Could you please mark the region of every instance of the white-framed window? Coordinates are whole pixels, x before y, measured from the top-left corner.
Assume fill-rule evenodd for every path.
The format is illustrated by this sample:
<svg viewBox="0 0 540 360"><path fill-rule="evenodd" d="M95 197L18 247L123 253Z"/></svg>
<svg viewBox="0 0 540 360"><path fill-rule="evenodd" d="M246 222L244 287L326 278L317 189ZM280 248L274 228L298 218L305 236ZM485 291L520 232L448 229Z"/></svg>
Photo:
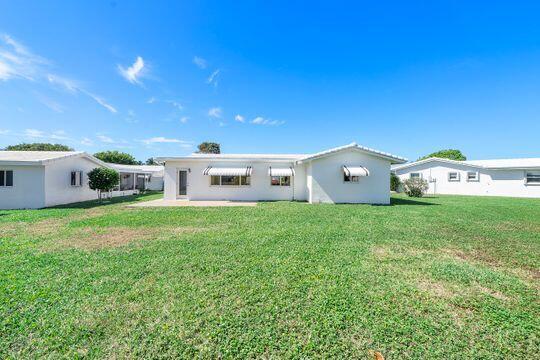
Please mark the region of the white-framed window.
<svg viewBox="0 0 540 360"><path fill-rule="evenodd" d="M210 186L247 186L251 185L251 176L234 176L216 175L212 175L210 181Z"/></svg>
<svg viewBox="0 0 540 360"><path fill-rule="evenodd" d="M13 170L0 170L0 187L13 187Z"/></svg>
<svg viewBox="0 0 540 360"><path fill-rule="evenodd" d="M526 174L525 183L528 185L540 185L540 171L528 171Z"/></svg>
<svg viewBox="0 0 540 360"><path fill-rule="evenodd" d="M351 176L344 173L344 176L343 181L346 182L354 183L358 183L360 178L359 176Z"/></svg>
<svg viewBox="0 0 540 360"><path fill-rule="evenodd" d="M291 182L290 180L290 176L271 176L271 186L290 186Z"/></svg>
<svg viewBox="0 0 540 360"><path fill-rule="evenodd" d="M422 178L421 173L417 172L413 172L412 174L411 172L409 176L411 179L416 178Z"/></svg>
<svg viewBox="0 0 540 360"><path fill-rule="evenodd" d="M448 175L448 181L451 182L459 182L460 180L460 176L459 172L449 172Z"/></svg>
<svg viewBox="0 0 540 360"><path fill-rule="evenodd" d="M71 186L75 187L79 187L82 186L83 180L83 172L81 171L72 171L70 175L70 182Z"/></svg>
<svg viewBox="0 0 540 360"><path fill-rule="evenodd" d="M470 182L474 182L479 181L479 173L477 172L472 171L468 171L467 174L467 181Z"/></svg>

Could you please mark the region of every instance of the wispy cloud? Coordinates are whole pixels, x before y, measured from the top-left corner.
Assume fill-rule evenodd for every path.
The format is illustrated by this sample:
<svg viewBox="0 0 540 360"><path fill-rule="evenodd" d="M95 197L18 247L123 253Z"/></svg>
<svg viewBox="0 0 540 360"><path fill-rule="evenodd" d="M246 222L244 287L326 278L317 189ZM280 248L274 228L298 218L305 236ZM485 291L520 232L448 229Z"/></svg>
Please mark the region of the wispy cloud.
<svg viewBox="0 0 540 360"><path fill-rule="evenodd" d="M150 97L146 102L146 103L151 104L155 103L157 100L155 97Z"/></svg>
<svg viewBox="0 0 540 360"><path fill-rule="evenodd" d="M194 144L192 142L174 138L168 138L161 136L157 137L154 137L146 139L140 140L143 143L147 145L160 144L177 144L181 147L187 148L191 148Z"/></svg>
<svg viewBox="0 0 540 360"><path fill-rule="evenodd" d="M220 69L217 69L209 76L207 80L207 84L214 85L212 86L217 87L218 83L218 76L220 73Z"/></svg>
<svg viewBox="0 0 540 360"><path fill-rule="evenodd" d="M45 137L45 133L43 131L35 129L26 129L23 134L25 137L34 138L43 138Z"/></svg>
<svg viewBox="0 0 540 360"><path fill-rule="evenodd" d="M189 118L190 117L185 116L180 118L180 123L184 124L188 122Z"/></svg>
<svg viewBox="0 0 540 360"><path fill-rule="evenodd" d="M238 114L237 114L234 119L235 119L235 121L243 123L245 122L245 118L242 115Z"/></svg>
<svg viewBox="0 0 540 360"><path fill-rule="evenodd" d="M6 81L17 78L33 81L47 82L52 85L60 87L73 94L80 92L90 97L99 104L115 114L117 112L115 108L100 97L86 90L75 81L49 72L51 62L39 56L34 54L25 46L15 40L6 33L0 36L0 80Z"/></svg>
<svg viewBox="0 0 540 360"><path fill-rule="evenodd" d="M104 143L108 143L111 144L116 142L110 137L102 134L98 134L96 137L102 142Z"/></svg>
<svg viewBox="0 0 540 360"><path fill-rule="evenodd" d="M38 94L37 97L40 102L48 108L53 111L59 113L63 113L64 111L64 107L55 101L47 97L40 94Z"/></svg>
<svg viewBox="0 0 540 360"><path fill-rule="evenodd" d="M80 141L81 145L88 146L93 146L94 144L94 142L89 138L85 137Z"/></svg>
<svg viewBox="0 0 540 360"><path fill-rule="evenodd" d="M121 65L118 65L118 70L121 76L125 78L129 83L141 85L143 84L140 80L145 74L146 70L145 69L145 62L141 56L137 56L135 62L129 67L125 68Z"/></svg>
<svg viewBox="0 0 540 360"><path fill-rule="evenodd" d="M71 139L67 136L67 133L63 130L58 130L52 132L49 137L52 139L57 140L67 140Z"/></svg>
<svg viewBox="0 0 540 360"><path fill-rule="evenodd" d="M50 132L46 132L38 129L29 128L24 130L22 133L17 135L33 139L43 139L60 140L67 141L71 140L70 138L64 130L58 130Z"/></svg>
<svg viewBox="0 0 540 360"><path fill-rule="evenodd" d="M222 109L219 107L215 107L208 110L208 116L216 118L221 118L222 114Z"/></svg>
<svg viewBox="0 0 540 360"><path fill-rule="evenodd" d="M206 69L207 67L207 61L203 58L196 56L194 56L193 61L194 64L201 69Z"/></svg>
<svg viewBox="0 0 540 360"><path fill-rule="evenodd" d="M10 131L5 129L0 129L0 135L5 135L10 133Z"/></svg>
<svg viewBox="0 0 540 360"><path fill-rule="evenodd" d="M259 125L278 126L284 124L285 122L283 121L266 119L260 116L258 116L251 121L252 124Z"/></svg>
<svg viewBox="0 0 540 360"><path fill-rule="evenodd" d="M178 110L183 110L184 108L182 104L174 100L166 100L165 102L171 105Z"/></svg>

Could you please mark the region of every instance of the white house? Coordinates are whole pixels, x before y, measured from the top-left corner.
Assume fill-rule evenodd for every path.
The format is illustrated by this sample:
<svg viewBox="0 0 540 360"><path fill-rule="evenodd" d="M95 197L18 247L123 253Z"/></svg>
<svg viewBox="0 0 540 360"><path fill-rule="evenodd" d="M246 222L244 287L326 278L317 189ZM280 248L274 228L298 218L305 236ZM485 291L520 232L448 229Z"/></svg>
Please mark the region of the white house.
<svg viewBox="0 0 540 360"><path fill-rule="evenodd" d="M90 189L88 185L87 173L94 168L102 166L107 167L105 163L94 157L83 152L19 151L0 151L0 209L39 208L82 201L96 199L97 195L95 191Z"/></svg>
<svg viewBox="0 0 540 360"><path fill-rule="evenodd" d="M106 164L119 172L120 178L120 183L118 187L115 191L120 193L129 194L137 191L138 190L155 190L162 191L164 183L163 181L164 167L161 165L129 165L108 163Z"/></svg>
<svg viewBox="0 0 540 360"><path fill-rule="evenodd" d="M540 158L512 159L488 160L459 161L437 158L431 158L420 161L393 166L392 170L402 181L409 178L418 177L425 179L429 185L428 194L490 195L495 196L530 197L540 198Z"/></svg>
<svg viewBox="0 0 540 360"><path fill-rule="evenodd" d="M164 181L164 199L260 201L269 200L292 200L307 201L311 203L359 203L388 204L390 200L389 181L391 164L405 163L406 159L352 143L348 145L313 154L196 154L180 157L165 157L156 159L165 166Z"/></svg>

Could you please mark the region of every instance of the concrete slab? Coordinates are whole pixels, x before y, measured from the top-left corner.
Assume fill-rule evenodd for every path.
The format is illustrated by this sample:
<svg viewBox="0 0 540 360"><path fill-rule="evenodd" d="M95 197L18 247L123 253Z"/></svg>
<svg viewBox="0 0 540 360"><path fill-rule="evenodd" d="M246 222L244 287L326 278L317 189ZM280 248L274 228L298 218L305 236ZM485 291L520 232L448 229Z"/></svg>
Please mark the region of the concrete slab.
<svg viewBox="0 0 540 360"><path fill-rule="evenodd" d="M258 202L231 201L201 201L179 200L170 200L159 199L127 205L130 207L223 207L246 206L256 206Z"/></svg>

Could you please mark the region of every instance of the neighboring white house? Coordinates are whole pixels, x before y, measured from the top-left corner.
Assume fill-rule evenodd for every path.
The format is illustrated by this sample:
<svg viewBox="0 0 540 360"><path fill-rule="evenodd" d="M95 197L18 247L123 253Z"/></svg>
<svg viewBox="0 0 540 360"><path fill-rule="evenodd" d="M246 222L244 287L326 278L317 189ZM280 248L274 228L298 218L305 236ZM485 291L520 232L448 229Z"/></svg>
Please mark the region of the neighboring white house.
<svg viewBox="0 0 540 360"><path fill-rule="evenodd" d="M418 177L425 179L429 185L428 194L451 194L505 196L520 197L540 197L540 158L488 160L459 161L437 158L430 158L425 160L393 166L392 170L402 181L409 178Z"/></svg>
<svg viewBox="0 0 540 360"><path fill-rule="evenodd" d="M126 195L136 192L138 190L154 190L163 191L163 181L164 167L161 165L128 165L108 163L106 164L118 171L120 176L120 183L118 188L114 191Z"/></svg>
<svg viewBox="0 0 540 360"><path fill-rule="evenodd" d="M390 154L368 148L353 143L348 145L313 154L276 155L270 154L196 154L180 157L164 157L156 160L165 165L164 184L164 199L260 201L260 200L292 200L307 201L311 203L359 203L388 204L390 200L389 180L390 174L390 165L404 163L406 159Z"/></svg>
<svg viewBox="0 0 540 360"><path fill-rule="evenodd" d="M82 201L96 199L97 195L95 191L90 189L88 185L87 173L94 168L102 166L108 167L105 163L94 157L83 152L19 151L0 151L0 209L39 208Z"/></svg>

